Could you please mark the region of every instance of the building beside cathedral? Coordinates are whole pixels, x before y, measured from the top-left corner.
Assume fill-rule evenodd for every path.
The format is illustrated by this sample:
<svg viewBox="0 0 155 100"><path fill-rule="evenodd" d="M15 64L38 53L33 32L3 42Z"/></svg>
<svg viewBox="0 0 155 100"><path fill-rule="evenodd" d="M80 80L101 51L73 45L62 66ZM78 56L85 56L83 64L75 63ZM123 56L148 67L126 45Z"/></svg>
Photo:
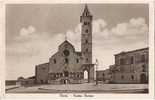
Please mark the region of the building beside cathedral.
<svg viewBox="0 0 155 100"><path fill-rule="evenodd" d="M148 83L148 72L149 52L149 48L144 48L140 49L129 51L119 53L114 55L115 57L115 64L108 67L110 68L105 70L99 71L98 72L98 79L106 83L108 81L110 83L137 83Z"/></svg>
<svg viewBox="0 0 155 100"><path fill-rule="evenodd" d="M61 44L59 45L58 50L58 51L49 58L49 62L43 64L37 65L35 71L35 75L36 83L44 84L45 83L54 83L58 84L74 83L79 83L86 82L86 81L90 82L94 80L94 64L92 64L92 23L93 17L89 11L87 6L86 4L84 10L80 18L80 22L82 23L81 37L81 52L76 51L74 47L70 42L66 40ZM84 78L85 75L84 74L89 77Z"/></svg>

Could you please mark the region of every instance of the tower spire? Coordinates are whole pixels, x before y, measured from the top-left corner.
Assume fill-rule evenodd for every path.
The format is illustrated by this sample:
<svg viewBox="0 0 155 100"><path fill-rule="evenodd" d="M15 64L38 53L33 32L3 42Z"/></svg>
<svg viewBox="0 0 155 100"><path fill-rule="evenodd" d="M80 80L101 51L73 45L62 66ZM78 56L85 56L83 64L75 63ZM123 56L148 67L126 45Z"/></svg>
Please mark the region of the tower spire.
<svg viewBox="0 0 155 100"><path fill-rule="evenodd" d="M88 11L88 7L86 2L85 6L85 10L86 8Z"/></svg>
<svg viewBox="0 0 155 100"><path fill-rule="evenodd" d="M85 4L84 13L83 11L83 16L87 16L91 15L89 11L88 6L89 5Z"/></svg>

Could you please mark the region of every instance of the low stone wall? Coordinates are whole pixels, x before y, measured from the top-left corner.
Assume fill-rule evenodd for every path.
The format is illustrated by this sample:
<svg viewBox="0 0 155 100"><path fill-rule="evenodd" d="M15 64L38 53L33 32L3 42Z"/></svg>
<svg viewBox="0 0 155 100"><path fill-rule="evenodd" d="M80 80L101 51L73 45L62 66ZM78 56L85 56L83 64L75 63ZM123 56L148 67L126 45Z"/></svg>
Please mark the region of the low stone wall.
<svg viewBox="0 0 155 100"><path fill-rule="evenodd" d="M80 80L68 79L64 80L66 79L60 79L62 80L59 79L57 80L51 80L47 83L52 84L76 84L87 83L89 81L87 80L83 80L85 79Z"/></svg>

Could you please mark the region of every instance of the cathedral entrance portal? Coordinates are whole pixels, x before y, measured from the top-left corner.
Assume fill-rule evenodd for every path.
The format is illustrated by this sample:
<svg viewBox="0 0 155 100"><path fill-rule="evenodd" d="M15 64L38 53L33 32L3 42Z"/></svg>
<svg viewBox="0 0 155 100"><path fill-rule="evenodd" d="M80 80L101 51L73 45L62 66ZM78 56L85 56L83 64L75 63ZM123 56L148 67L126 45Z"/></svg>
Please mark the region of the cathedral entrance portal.
<svg viewBox="0 0 155 100"><path fill-rule="evenodd" d="M65 79L63 80L63 84L68 84L69 82L69 80Z"/></svg>
<svg viewBox="0 0 155 100"><path fill-rule="evenodd" d="M64 76L62 80L62 83L65 84L66 84L70 83L68 77L69 77L69 73L66 69L63 74L64 74Z"/></svg>
<svg viewBox="0 0 155 100"><path fill-rule="evenodd" d="M67 77L69 76L69 72L68 71L64 71L64 76Z"/></svg>

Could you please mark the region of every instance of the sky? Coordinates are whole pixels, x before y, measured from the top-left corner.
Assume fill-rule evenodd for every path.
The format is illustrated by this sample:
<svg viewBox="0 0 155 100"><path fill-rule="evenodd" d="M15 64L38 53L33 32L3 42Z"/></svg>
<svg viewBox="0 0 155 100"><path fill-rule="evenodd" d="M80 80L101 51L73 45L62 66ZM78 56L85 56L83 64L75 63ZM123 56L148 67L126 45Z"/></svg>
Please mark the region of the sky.
<svg viewBox="0 0 155 100"><path fill-rule="evenodd" d="M72 43L77 51L81 51L81 30L80 17L84 9L84 4L7 4L6 7L6 79L10 80L11 79L16 79L21 76L26 77L35 75L35 65L48 62L50 57L57 52L59 46L65 39L65 35L67 35L67 40ZM99 65L99 70L107 69L109 66L114 64L114 55L123 51L128 51L148 47L148 38L149 32L148 34L149 22L149 10L147 4L88 4L89 11L93 16L93 23L92 21L93 29L93 63L95 63L95 59L98 59Z"/></svg>

